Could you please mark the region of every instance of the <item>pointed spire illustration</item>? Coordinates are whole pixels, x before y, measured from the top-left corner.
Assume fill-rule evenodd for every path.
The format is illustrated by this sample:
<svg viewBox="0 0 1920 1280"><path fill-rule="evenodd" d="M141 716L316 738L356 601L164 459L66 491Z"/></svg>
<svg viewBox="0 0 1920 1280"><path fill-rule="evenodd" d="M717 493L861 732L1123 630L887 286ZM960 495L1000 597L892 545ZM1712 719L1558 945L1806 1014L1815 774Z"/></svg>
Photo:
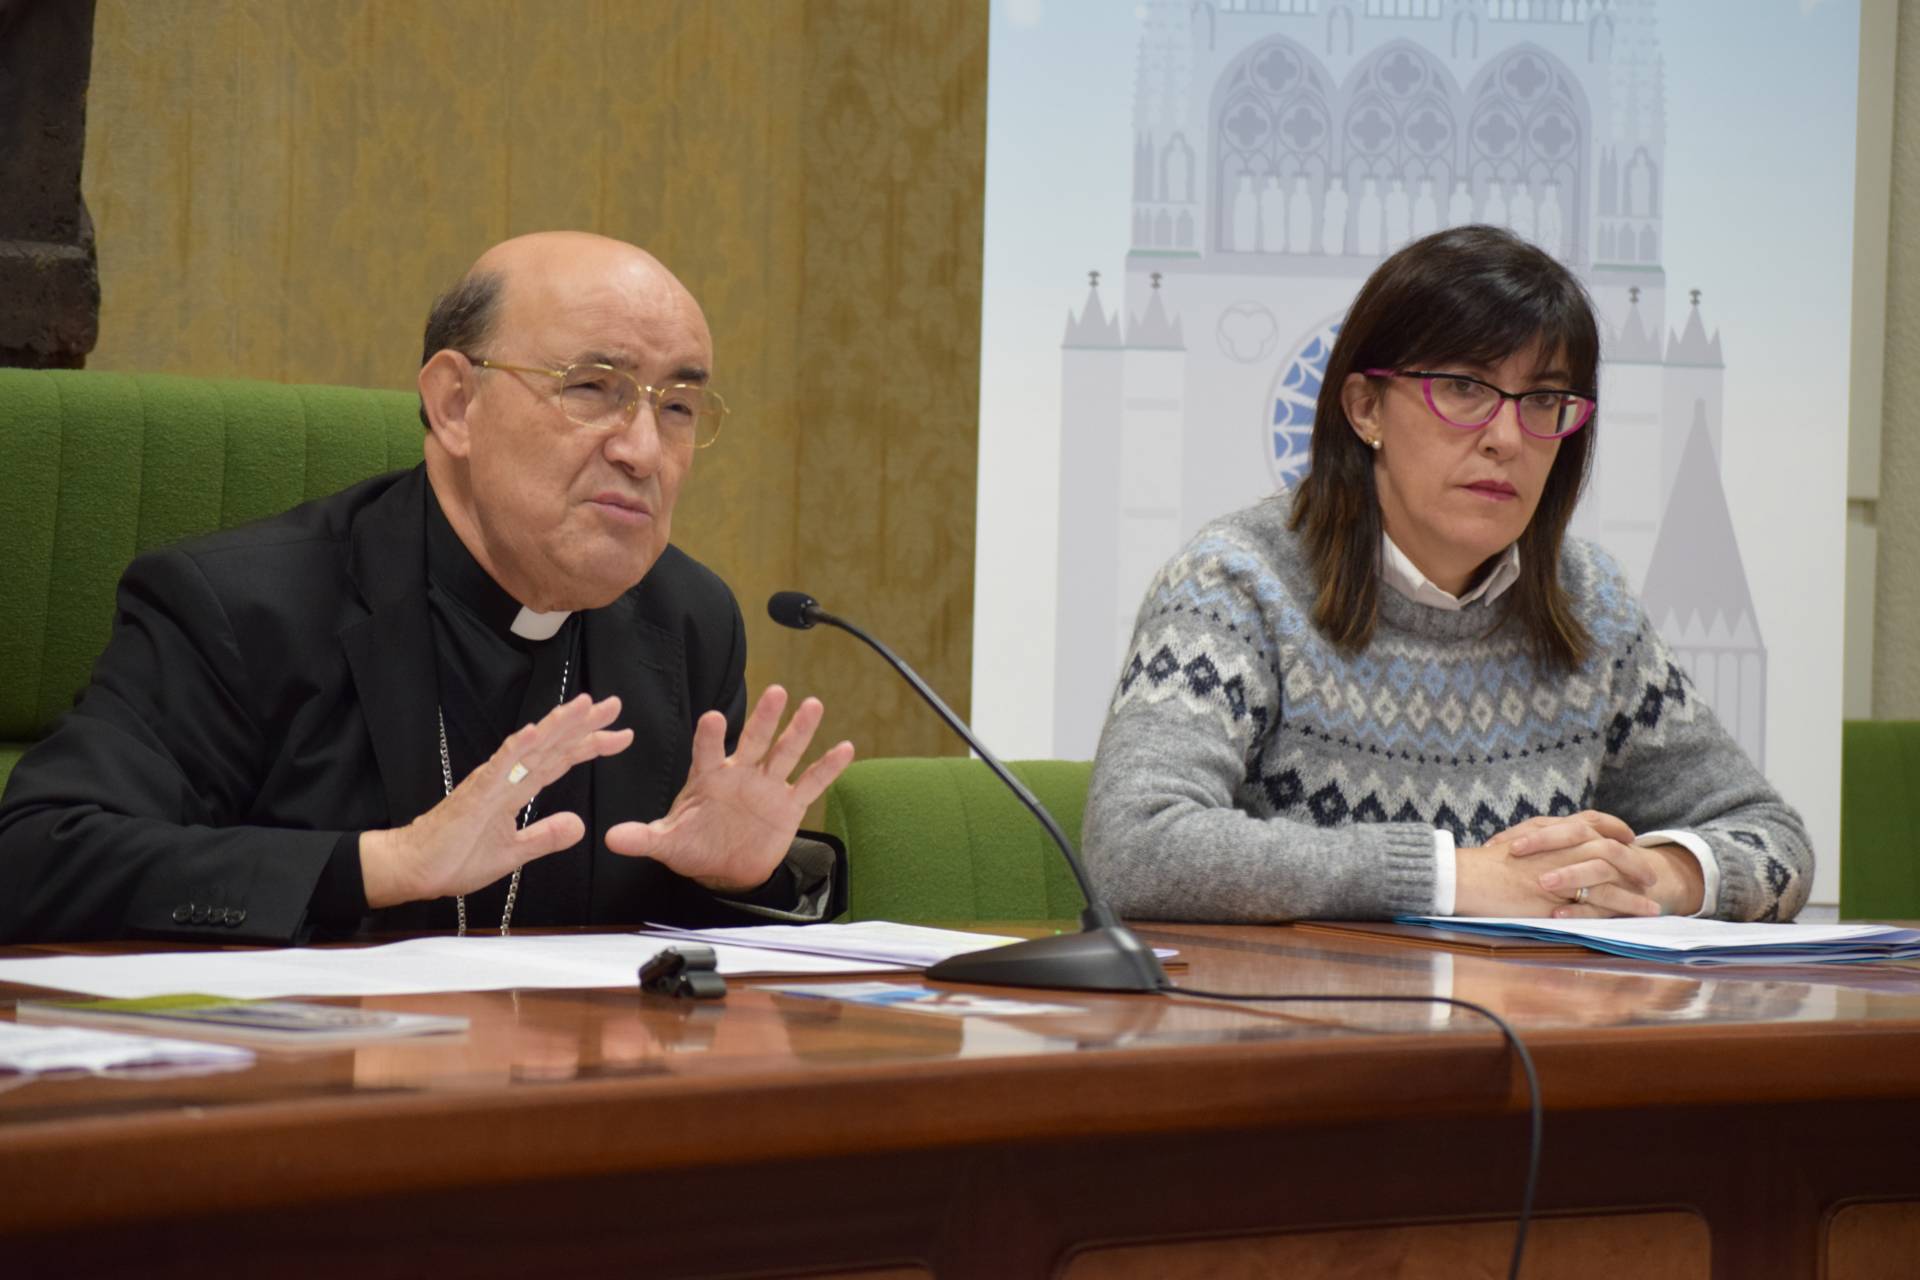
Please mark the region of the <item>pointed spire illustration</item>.
<svg viewBox="0 0 1920 1280"><path fill-rule="evenodd" d="M1661 349L1657 332L1650 333L1644 323L1639 304L1640 288L1636 286L1629 289L1629 308L1627 318L1607 353L1607 360L1624 363L1660 363Z"/></svg>
<svg viewBox="0 0 1920 1280"><path fill-rule="evenodd" d="M1753 603L1707 426L1704 405L1698 402L1646 577L1641 599L1652 621L1672 645L1711 643L1718 648L1763 650Z"/></svg>
<svg viewBox="0 0 1920 1280"><path fill-rule="evenodd" d="M1679 335L1670 337L1667 364L1703 367L1724 367L1719 331L1715 331L1709 340L1700 313L1701 290L1690 290L1691 307L1683 330Z"/></svg>
<svg viewBox="0 0 1920 1280"><path fill-rule="evenodd" d="M1077 318L1069 308L1062 346L1070 348L1118 348L1123 346L1118 310L1110 318L1101 304L1098 292L1100 272L1089 271L1089 291L1081 313Z"/></svg>
<svg viewBox="0 0 1920 1280"><path fill-rule="evenodd" d="M1154 272L1151 276L1151 289L1148 306L1144 316L1133 319L1129 327L1127 346L1134 348L1174 350L1184 350L1184 340L1180 321L1176 318L1170 320L1163 304L1161 289L1162 273Z"/></svg>

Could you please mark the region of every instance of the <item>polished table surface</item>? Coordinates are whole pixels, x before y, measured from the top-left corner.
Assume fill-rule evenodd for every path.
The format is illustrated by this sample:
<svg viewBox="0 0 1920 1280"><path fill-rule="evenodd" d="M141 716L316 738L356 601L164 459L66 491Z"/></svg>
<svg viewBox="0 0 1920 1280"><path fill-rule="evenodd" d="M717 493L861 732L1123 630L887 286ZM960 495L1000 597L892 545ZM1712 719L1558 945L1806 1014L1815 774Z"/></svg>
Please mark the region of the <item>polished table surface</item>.
<svg viewBox="0 0 1920 1280"><path fill-rule="evenodd" d="M1176 983L1218 990L1350 996L1337 1003L1249 1006L1185 997L996 992L1074 1008L1063 1015L955 1018L784 996L738 979L723 1002L678 1002L625 990L448 994L339 1002L469 1017L467 1035L275 1054L242 1071L165 1077L32 1079L0 1094L0 1253L61 1259L85 1270L183 1274L206 1260L188 1241L213 1241L368 1274L406 1274L427 1251L468 1271L595 1274L616 1257L648 1274L921 1273L1131 1275L1173 1269L1240 1275L1213 1255L1127 1252L1336 1231L1349 1257L1358 1231L1484 1223L1451 1274L1500 1274L1523 1169L1526 1090L1512 1054L1484 1018L1454 1006L1364 1003L1362 995L1455 996L1507 1016L1535 1055L1548 1119L1534 1275L1589 1274L1555 1242L1553 1222L1635 1224L1624 1239L1674 1240L1675 1273L1726 1275L1866 1275L1913 1240L1920 1193L1920 969L1902 965L1703 970L1630 962L1572 950L1449 949L1317 927L1141 926L1145 939L1180 952Z"/></svg>

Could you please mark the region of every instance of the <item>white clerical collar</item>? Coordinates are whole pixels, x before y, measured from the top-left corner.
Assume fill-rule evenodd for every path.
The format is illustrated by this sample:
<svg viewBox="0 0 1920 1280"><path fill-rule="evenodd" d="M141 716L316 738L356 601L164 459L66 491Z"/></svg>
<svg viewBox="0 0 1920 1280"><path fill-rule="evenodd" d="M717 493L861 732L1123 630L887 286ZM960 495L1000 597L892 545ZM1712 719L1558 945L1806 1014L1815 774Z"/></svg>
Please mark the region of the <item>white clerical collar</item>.
<svg viewBox="0 0 1920 1280"><path fill-rule="evenodd" d="M541 613L523 606L511 625L510 630L514 635L533 641L544 641L553 638L571 615L572 611L564 610L547 613Z"/></svg>
<svg viewBox="0 0 1920 1280"><path fill-rule="evenodd" d="M1417 603L1444 610L1457 611L1480 599L1489 605L1511 587L1519 576L1519 558L1517 543L1509 545L1493 568L1475 588L1457 597L1434 585L1402 550L1383 531L1381 557L1382 575L1387 584L1399 593Z"/></svg>

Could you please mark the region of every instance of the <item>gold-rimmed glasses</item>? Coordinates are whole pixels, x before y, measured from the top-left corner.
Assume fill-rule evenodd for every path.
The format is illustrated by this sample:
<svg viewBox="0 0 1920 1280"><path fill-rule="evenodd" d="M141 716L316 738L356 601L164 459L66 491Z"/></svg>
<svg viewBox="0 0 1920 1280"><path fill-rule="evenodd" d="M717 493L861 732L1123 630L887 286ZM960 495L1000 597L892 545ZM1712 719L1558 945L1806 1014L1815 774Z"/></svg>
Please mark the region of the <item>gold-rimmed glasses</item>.
<svg viewBox="0 0 1920 1280"><path fill-rule="evenodd" d="M675 382L658 387L640 384L633 376L616 367L601 363L572 363L560 369L512 364L468 355L470 362L484 369L544 376L555 381L554 397L563 414L572 422L595 433L611 435L624 431L633 420L642 397L650 401L660 433L669 440L690 442L695 449L714 443L728 409L722 397L706 385Z"/></svg>

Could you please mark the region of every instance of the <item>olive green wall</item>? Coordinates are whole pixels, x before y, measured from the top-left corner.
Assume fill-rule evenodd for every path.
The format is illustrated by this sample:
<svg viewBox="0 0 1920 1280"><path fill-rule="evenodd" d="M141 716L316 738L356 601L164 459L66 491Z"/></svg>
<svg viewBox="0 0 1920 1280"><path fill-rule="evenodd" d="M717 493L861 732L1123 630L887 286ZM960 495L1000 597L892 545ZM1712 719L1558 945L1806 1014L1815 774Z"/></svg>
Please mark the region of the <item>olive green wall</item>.
<svg viewBox="0 0 1920 1280"><path fill-rule="evenodd" d="M847 636L783 632L763 616L768 592L798 586L881 632L962 710L969 704L987 20L978 0L165 0L99 0L83 186L97 228L103 294L100 341L89 367L411 388L426 306L490 242L533 229L576 226L635 241L658 253L704 301L716 339L716 382L736 409L719 444L699 457L675 518L676 541L730 580L748 617L754 685L775 679L828 700L827 740L852 736L865 756L956 751L943 727Z"/></svg>

